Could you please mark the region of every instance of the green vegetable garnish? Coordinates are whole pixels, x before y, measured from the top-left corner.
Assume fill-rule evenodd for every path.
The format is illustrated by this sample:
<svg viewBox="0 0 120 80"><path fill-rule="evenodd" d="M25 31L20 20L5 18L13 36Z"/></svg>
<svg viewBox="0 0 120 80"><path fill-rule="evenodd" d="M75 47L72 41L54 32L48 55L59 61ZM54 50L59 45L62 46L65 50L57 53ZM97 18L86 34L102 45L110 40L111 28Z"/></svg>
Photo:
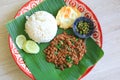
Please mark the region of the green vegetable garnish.
<svg viewBox="0 0 120 80"><path fill-rule="evenodd" d="M58 50L60 50L60 48L62 48L63 41L61 41L56 45L55 45Z"/></svg>
<svg viewBox="0 0 120 80"><path fill-rule="evenodd" d="M58 53L59 52L55 51L54 54L57 55Z"/></svg>
<svg viewBox="0 0 120 80"><path fill-rule="evenodd" d="M78 32L83 35L84 34L90 33L89 32L89 23L81 21L80 21L77 26L77 30L76 28L77 32Z"/></svg>
<svg viewBox="0 0 120 80"><path fill-rule="evenodd" d="M71 51L71 48L69 47L66 48L68 49L66 50Z"/></svg>
<svg viewBox="0 0 120 80"><path fill-rule="evenodd" d="M60 42L61 46L63 43L62 39Z"/></svg>
<svg viewBox="0 0 120 80"><path fill-rule="evenodd" d="M66 57L66 61L70 63L72 63L72 59L68 54Z"/></svg>
<svg viewBox="0 0 120 80"><path fill-rule="evenodd" d="M60 45L58 44L56 45L55 45L58 50L60 50Z"/></svg>
<svg viewBox="0 0 120 80"><path fill-rule="evenodd" d="M71 42L74 46L75 41L74 41L70 39Z"/></svg>
<svg viewBox="0 0 120 80"><path fill-rule="evenodd" d="M78 38L76 38L76 41L78 41Z"/></svg>

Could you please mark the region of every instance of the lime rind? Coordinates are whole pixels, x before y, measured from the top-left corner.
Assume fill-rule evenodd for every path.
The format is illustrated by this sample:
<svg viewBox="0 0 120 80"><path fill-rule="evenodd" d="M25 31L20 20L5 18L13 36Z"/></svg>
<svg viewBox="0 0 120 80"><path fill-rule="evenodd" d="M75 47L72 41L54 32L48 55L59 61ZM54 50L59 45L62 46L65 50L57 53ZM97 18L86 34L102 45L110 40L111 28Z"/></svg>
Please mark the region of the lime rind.
<svg viewBox="0 0 120 80"><path fill-rule="evenodd" d="M23 35L19 35L18 37L17 35L16 42L17 45L21 50L25 41L26 43L26 37Z"/></svg>

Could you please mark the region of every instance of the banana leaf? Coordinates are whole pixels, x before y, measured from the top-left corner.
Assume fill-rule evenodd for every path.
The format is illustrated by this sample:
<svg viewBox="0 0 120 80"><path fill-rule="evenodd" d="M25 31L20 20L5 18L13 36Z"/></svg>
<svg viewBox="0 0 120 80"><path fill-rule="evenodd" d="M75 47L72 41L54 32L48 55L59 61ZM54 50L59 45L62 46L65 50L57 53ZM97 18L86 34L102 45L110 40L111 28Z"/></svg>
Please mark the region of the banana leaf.
<svg viewBox="0 0 120 80"><path fill-rule="evenodd" d="M29 54L25 52L21 49L18 48L15 42L16 37L21 34L25 35L28 38L26 39L30 39L24 30L25 28L26 16L29 16L33 14L34 12L42 10L46 11L56 16L57 13L60 8L66 5L64 1L65 0L46 0L34 8L17 18L12 20L7 23L6 28L7 28L10 35L13 41L16 46L16 47L23 59L25 63L35 78L37 80L76 80L81 76L82 76L85 71L90 67L96 64L103 55L104 54L102 50L95 42L92 38L90 38L86 39L86 47L87 51L82 59L79 63L78 65L74 65L70 68L68 68L63 71L60 70L55 68L55 65L52 63L48 63L46 60L46 56L43 51L49 44L50 43L44 43L38 44L40 48L40 52L39 53L35 55ZM70 29L66 30L65 31L69 34L73 34L73 31ZM57 34L59 34L63 32L65 30L59 29Z"/></svg>

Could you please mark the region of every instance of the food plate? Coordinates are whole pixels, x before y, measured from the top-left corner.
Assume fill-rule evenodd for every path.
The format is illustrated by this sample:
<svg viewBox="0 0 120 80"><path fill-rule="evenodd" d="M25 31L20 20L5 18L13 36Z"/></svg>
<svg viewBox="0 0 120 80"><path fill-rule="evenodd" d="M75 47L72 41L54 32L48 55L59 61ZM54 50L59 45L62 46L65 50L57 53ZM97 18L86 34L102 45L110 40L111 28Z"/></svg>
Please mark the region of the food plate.
<svg viewBox="0 0 120 80"><path fill-rule="evenodd" d="M87 17L93 20L95 27L95 31L93 35L92 36L92 37L99 46L102 47L102 34L100 25L95 15L89 7L79 0L63 0L67 3L66 4L74 7L75 6L77 7L79 11L83 13L85 17ZM10 36L9 37L9 45L11 52L11 53L13 57L13 58L21 70L31 78L34 79L33 75L31 73L27 67L26 66L21 56L18 52ZM43 1L44 0L32 0L28 2L17 12L17 15L16 13L15 18L23 14L37 5ZM81 78L80 76L80 79L90 72L91 70L94 66L90 67L82 76Z"/></svg>

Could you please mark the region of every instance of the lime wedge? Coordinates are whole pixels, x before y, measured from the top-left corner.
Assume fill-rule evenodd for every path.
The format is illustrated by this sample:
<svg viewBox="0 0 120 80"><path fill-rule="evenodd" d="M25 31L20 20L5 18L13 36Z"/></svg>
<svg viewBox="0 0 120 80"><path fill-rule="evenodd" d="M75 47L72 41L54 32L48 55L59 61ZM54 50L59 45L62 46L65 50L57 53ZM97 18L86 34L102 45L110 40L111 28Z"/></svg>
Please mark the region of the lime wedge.
<svg viewBox="0 0 120 80"><path fill-rule="evenodd" d="M40 49L36 42L32 41L33 40L30 40L26 41L23 45L23 50L28 53L35 54L37 54L38 53Z"/></svg>
<svg viewBox="0 0 120 80"><path fill-rule="evenodd" d="M22 49L24 42L26 42L26 37L23 35L18 35L16 38L16 43L19 48Z"/></svg>

